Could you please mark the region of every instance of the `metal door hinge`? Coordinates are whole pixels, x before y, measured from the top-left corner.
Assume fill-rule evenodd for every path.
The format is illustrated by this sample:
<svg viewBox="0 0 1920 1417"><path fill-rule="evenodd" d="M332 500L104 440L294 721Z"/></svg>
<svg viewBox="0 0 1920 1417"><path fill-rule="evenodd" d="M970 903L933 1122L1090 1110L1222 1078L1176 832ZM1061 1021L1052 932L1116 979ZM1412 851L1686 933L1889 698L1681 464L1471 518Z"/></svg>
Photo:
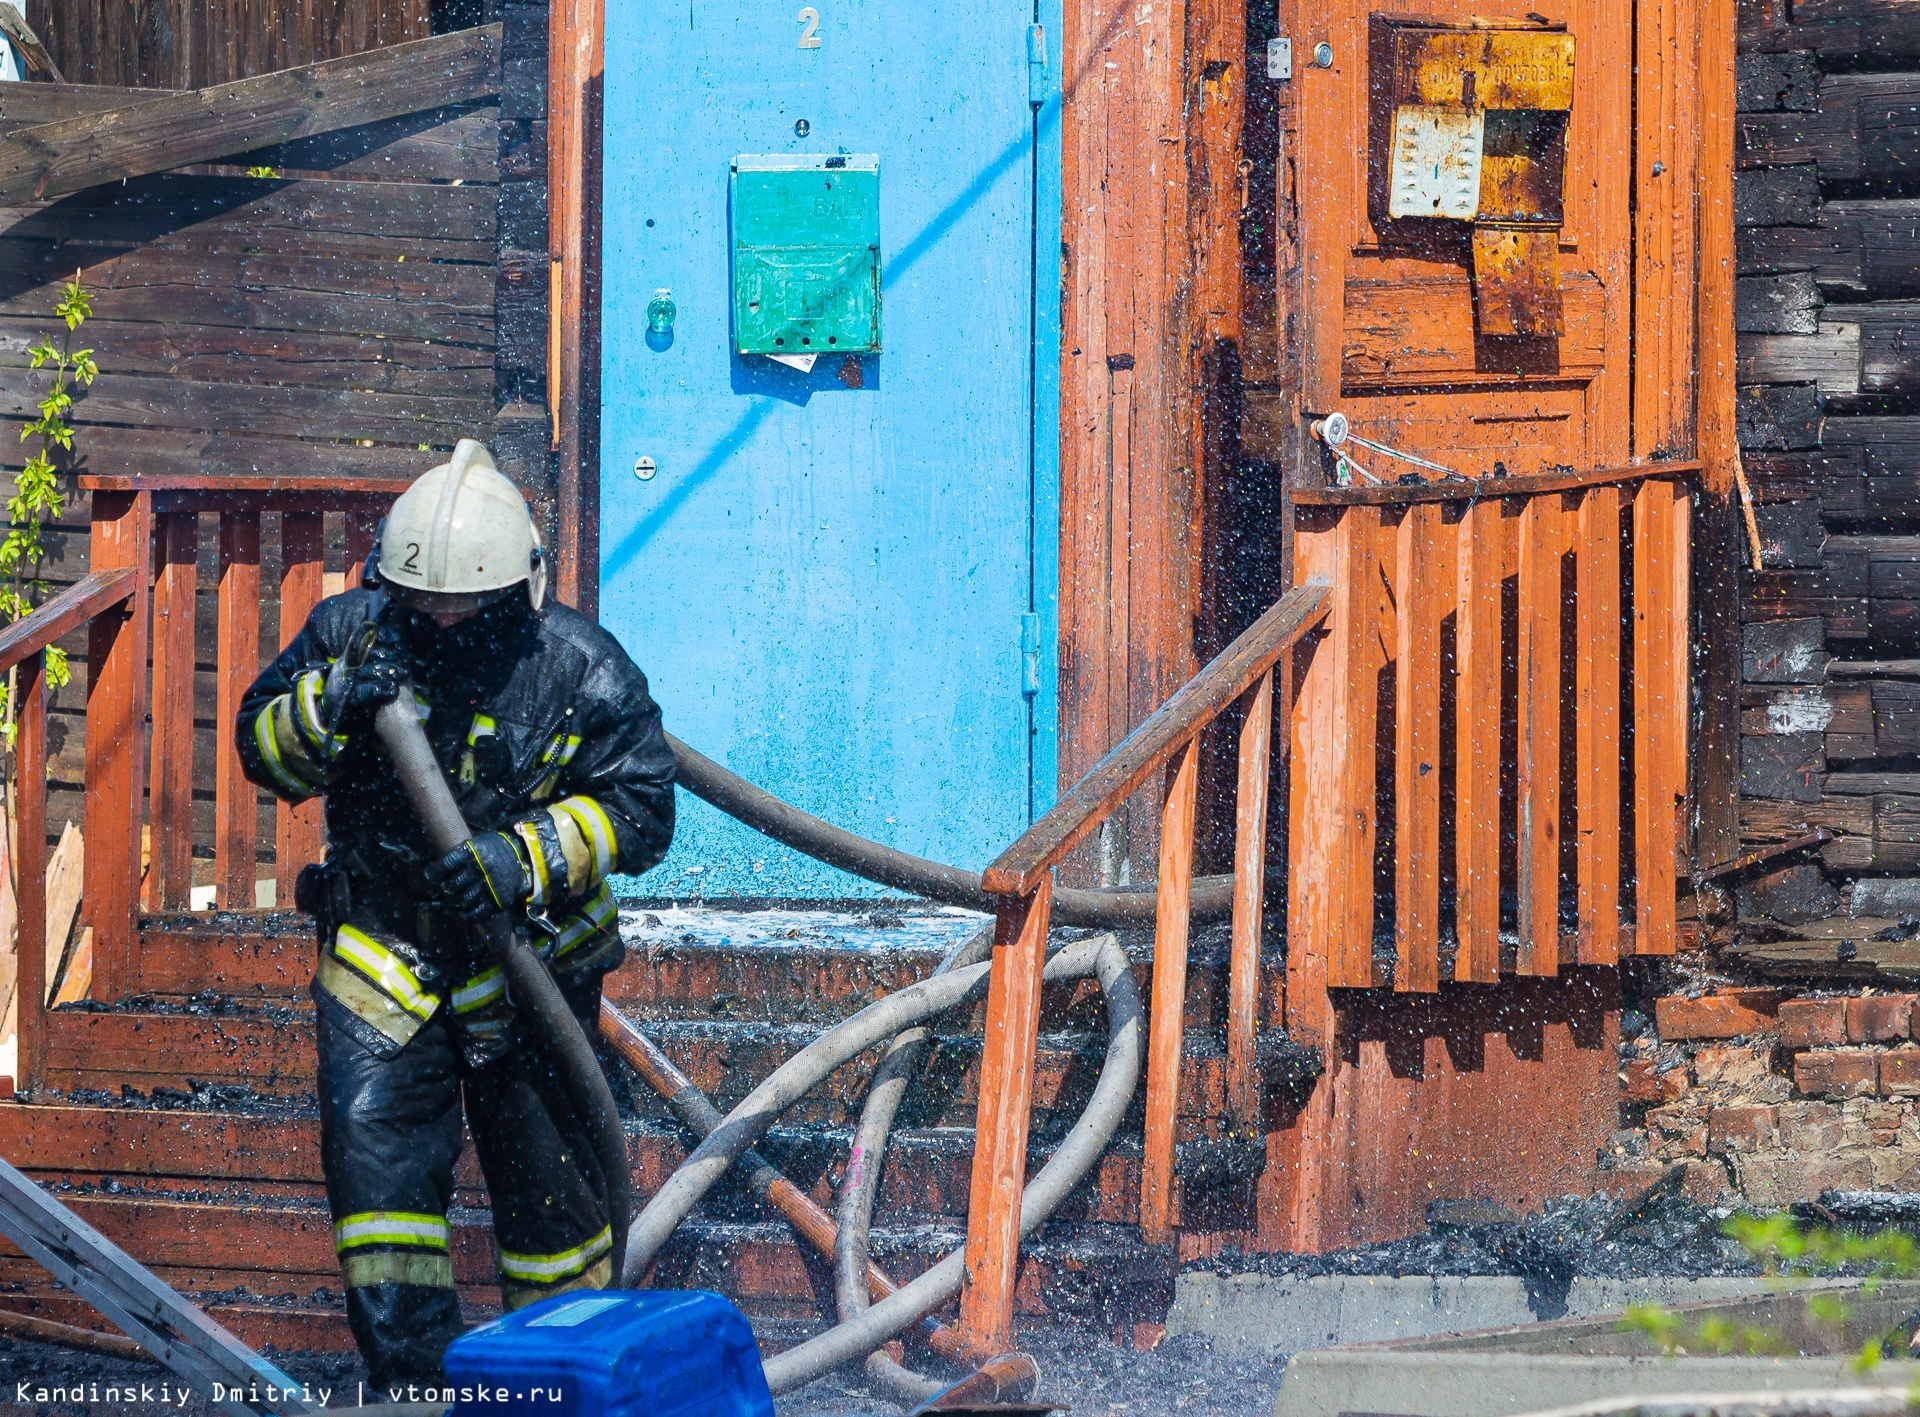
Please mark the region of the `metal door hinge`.
<svg viewBox="0 0 1920 1417"><path fill-rule="evenodd" d="M1023 613L1021 618L1022 691L1025 696L1034 697L1040 693L1040 616L1036 613Z"/></svg>
<svg viewBox="0 0 1920 1417"><path fill-rule="evenodd" d="M1043 105L1047 97L1049 68L1045 30L1042 24L1032 24L1028 29L1027 52L1027 62L1030 105L1037 107Z"/></svg>
<svg viewBox="0 0 1920 1417"><path fill-rule="evenodd" d="M1269 40L1267 47L1267 78L1276 81L1290 81L1292 77L1292 47L1290 38L1280 37Z"/></svg>

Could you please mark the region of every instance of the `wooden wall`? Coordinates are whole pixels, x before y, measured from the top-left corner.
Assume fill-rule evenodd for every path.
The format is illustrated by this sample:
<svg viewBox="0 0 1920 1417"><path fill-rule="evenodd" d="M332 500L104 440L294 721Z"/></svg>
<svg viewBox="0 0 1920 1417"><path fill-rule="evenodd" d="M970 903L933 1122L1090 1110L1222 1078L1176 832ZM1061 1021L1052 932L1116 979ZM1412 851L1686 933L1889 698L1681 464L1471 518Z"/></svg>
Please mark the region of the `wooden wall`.
<svg viewBox="0 0 1920 1417"><path fill-rule="evenodd" d="M1829 882L1802 875L1790 902L1762 907L1800 915L1841 909L1847 884L1861 874L1905 879L1893 892L1920 909L1920 19L1911 6L1843 0L1774 1L1742 8L1736 191L1740 443L1756 498L1764 568L1742 578L1741 830L1749 850L1826 826L1838 836L1821 851Z"/></svg>
<svg viewBox="0 0 1920 1417"><path fill-rule="evenodd" d="M0 212L0 476L12 476L25 461L18 424L46 383L26 367L28 346L52 331L59 285L78 270L95 303L80 342L93 348L102 374L75 409L76 443L67 470L99 473L414 475L443 459L459 436L488 439L500 463L552 517L550 431L545 408L544 10L512 15L502 98L290 144L200 171L142 178ZM214 735L213 656L216 518L201 519L195 855L209 858ZM73 640L75 683L55 695L52 828L79 812L85 636ZM127 93L18 83L0 88L0 132L128 100ZM52 545L51 582L67 584L87 571L86 504L75 497ZM269 515L263 538L262 586L277 586L278 527ZM263 657L281 642L270 588L260 636ZM345 570L339 517L332 518L328 571ZM273 841L269 809L262 805L262 858ZM247 166L274 168L276 179L241 176Z"/></svg>
<svg viewBox="0 0 1920 1417"><path fill-rule="evenodd" d="M28 20L70 83L180 89L202 87L417 39L436 32L431 0L27 0Z"/></svg>
<svg viewBox="0 0 1920 1417"><path fill-rule="evenodd" d="M1252 598L1234 593L1243 277L1240 233L1247 206L1241 161L1251 75L1265 62L1250 49L1246 0L1177 0L1165 6L1117 7L1098 0L1068 0L1064 13L1061 442L1060 784L1074 783L1285 588L1276 573ZM1117 817L1109 837L1084 849L1067 873L1072 880L1147 881L1155 874L1159 792L1150 787ZM1224 755L1210 751L1205 804L1231 806L1220 780Z"/></svg>

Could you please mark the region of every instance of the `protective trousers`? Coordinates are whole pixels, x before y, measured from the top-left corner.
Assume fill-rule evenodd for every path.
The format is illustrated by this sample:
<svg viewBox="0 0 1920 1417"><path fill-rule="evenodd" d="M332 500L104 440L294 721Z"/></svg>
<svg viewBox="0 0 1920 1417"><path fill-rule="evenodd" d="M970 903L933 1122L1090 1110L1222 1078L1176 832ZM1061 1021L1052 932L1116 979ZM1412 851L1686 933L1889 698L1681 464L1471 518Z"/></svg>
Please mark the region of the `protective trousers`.
<svg viewBox="0 0 1920 1417"><path fill-rule="evenodd" d="M443 1009L397 1051L371 1048L368 1033L332 999L319 998L317 1012L323 1162L351 1327L375 1387L438 1381L445 1347L462 1332L448 1214L462 1141L462 1099L491 1202L496 1263L503 1303L509 1311L566 1289L603 1287L609 1282L611 1238L600 1171L588 1136L545 1049L532 1040L478 1067L463 1059L458 1029ZM593 1037L601 992L597 976L590 987L568 991L569 1002Z"/></svg>

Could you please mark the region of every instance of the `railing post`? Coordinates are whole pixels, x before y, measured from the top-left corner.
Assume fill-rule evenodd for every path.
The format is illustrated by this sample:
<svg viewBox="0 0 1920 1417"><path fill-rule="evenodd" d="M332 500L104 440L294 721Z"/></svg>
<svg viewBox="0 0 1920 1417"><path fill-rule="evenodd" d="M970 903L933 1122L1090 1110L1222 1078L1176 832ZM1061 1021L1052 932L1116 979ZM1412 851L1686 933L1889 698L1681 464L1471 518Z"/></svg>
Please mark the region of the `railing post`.
<svg viewBox="0 0 1920 1417"><path fill-rule="evenodd" d="M253 909L256 904L258 808L256 787L245 778L232 732L242 697L259 670L260 550L260 513L256 510L234 510L221 513L216 670L216 720L215 867L216 903L223 909Z"/></svg>
<svg viewBox="0 0 1920 1417"><path fill-rule="evenodd" d="M161 516L161 564L155 588L153 643L153 703L150 871L143 902L150 908L182 908L189 904L191 886L193 739L198 518L193 512L171 512Z"/></svg>
<svg viewBox="0 0 1920 1417"><path fill-rule="evenodd" d="M1227 1112L1233 1134L1246 1140L1262 1135L1260 1077L1256 1059L1257 1035L1261 1010L1261 952L1274 687L1277 670L1269 670L1243 697L1235 807L1236 831L1227 1032Z"/></svg>
<svg viewBox="0 0 1920 1417"><path fill-rule="evenodd" d="M1501 539L1502 503L1489 498L1468 506L1459 523L1457 561L1455 744L1455 832L1457 945L1453 976L1458 982L1496 983L1500 974L1500 764L1502 716Z"/></svg>
<svg viewBox="0 0 1920 1417"><path fill-rule="evenodd" d="M1677 813L1686 783L1686 589L1689 500L1667 479L1649 479L1636 490L1632 507L1634 575L1634 686L1635 727L1633 751L1636 864L1636 953L1669 954L1675 951L1677 930L1675 890L1679 837Z"/></svg>
<svg viewBox="0 0 1920 1417"><path fill-rule="evenodd" d="M1003 896L996 919L993 959L981 1060L965 1255L966 1287L961 1294L959 1328L968 1351L981 1358L1004 1353L1012 1348L1012 1317L1033 1088L1041 986L1052 894L1052 875L1048 871L1028 896Z"/></svg>
<svg viewBox="0 0 1920 1417"><path fill-rule="evenodd" d="M282 650L295 638L323 596L324 513L315 511L288 512L281 515L282 572L279 615L279 643ZM275 877L277 909L291 909L295 879L303 866L320 859L324 832L323 806L319 798L295 806L283 801L276 803Z"/></svg>
<svg viewBox="0 0 1920 1417"><path fill-rule="evenodd" d="M16 954L17 1082L22 1090L32 1092L44 1083L46 1048L45 1023L47 981L45 964L46 791L47 725L43 652L31 655L19 664L16 679L18 733L16 745L17 782L15 861L17 881L16 904Z"/></svg>
<svg viewBox="0 0 1920 1417"><path fill-rule="evenodd" d="M1441 507L1436 503L1415 503L1405 508L1397 533L1395 584L1395 931L1397 960L1393 987L1399 992L1436 992L1439 985L1441 770L1440 736L1441 630L1450 578L1449 548L1442 536Z"/></svg>
<svg viewBox="0 0 1920 1417"><path fill-rule="evenodd" d="M1161 828L1160 861L1157 881L1155 949L1151 993L1140 1214L1143 1237L1148 1244L1163 1244L1172 1240L1172 1187L1182 1048L1199 750L1197 736L1179 748L1169 765Z"/></svg>
<svg viewBox="0 0 1920 1417"><path fill-rule="evenodd" d="M1330 738L1324 751L1330 755L1333 795L1322 808L1332 816L1329 898L1327 986L1366 988L1376 984L1373 959L1375 904L1374 866L1377 836L1378 671L1381 666L1382 583L1375 539L1382 533L1380 508L1358 505L1342 509L1333 537L1334 559L1331 628Z"/></svg>
<svg viewBox="0 0 1920 1417"><path fill-rule="evenodd" d="M85 859L83 873L83 921L94 928L93 996L110 1002L131 986L133 950L137 939L143 784L146 749L147 689L151 551L150 498L146 492L94 492L92 502L90 570L136 567L133 595L127 601L95 617L89 625L85 760Z"/></svg>
<svg viewBox="0 0 1920 1417"><path fill-rule="evenodd" d="M375 535L382 515L380 511L355 506L347 511L344 518L344 537L346 558L345 573L345 587L350 589L360 585L365 562L374 547Z"/></svg>
<svg viewBox="0 0 1920 1417"><path fill-rule="evenodd" d="M1531 495L1523 506L1519 533L1517 713L1517 972L1522 975L1555 975L1559 966L1560 797L1561 649L1561 493L1549 492Z"/></svg>
<svg viewBox="0 0 1920 1417"><path fill-rule="evenodd" d="M1621 703L1620 506L1617 486L1589 487L1579 507L1576 558L1578 645L1576 656L1576 808L1578 824L1578 959L1581 964L1610 965L1618 962L1619 928L1621 759L1619 737Z"/></svg>

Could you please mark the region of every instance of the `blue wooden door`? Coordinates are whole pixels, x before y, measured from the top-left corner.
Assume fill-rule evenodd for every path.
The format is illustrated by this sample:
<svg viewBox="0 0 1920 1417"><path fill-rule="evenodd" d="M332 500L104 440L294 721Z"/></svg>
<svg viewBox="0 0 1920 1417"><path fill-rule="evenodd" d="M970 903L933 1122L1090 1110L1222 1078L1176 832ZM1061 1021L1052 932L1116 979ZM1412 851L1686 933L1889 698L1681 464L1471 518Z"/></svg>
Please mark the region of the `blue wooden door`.
<svg viewBox="0 0 1920 1417"><path fill-rule="evenodd" d="M708 0L606 0L600 615L650 677L670 731L735 771L836 824L910 851L978 869L1052 798L1056 543L1057 151L1046 83L1044 15L1025 0ZM881 352L820 357L809 372L732 350L729 177L738 157L878 156L881 266ZM849 896L873 889L772 843L686 797L673 855L641 887L647 895ZM648 306L662 290L671 294L671 328L649 328ZM1035 245L1050 254L1036 281Z"/></svg>

